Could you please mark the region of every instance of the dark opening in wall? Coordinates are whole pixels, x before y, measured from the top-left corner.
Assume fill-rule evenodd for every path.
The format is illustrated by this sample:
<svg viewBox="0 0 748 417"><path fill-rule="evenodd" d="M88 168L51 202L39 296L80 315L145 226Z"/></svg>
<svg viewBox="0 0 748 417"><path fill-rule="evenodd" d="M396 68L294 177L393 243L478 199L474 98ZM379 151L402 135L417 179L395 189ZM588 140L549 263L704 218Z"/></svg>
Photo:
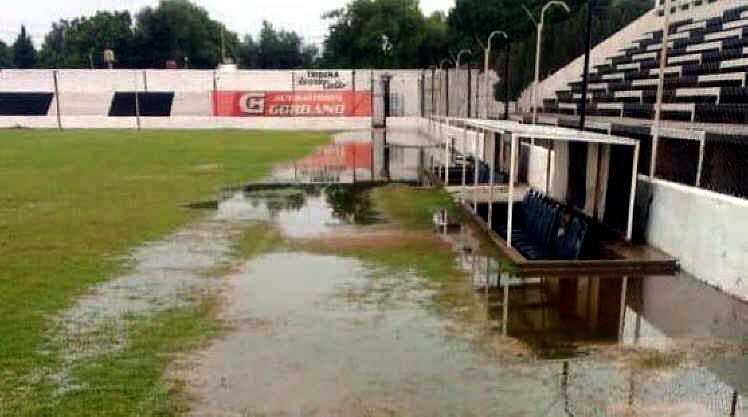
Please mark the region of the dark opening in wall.
<svg viewBox="0 0 748 417"><path fill-rule="evenodd" d="M51 102L54 95L53 93L39 92L0 92L0 115L5 116L47 116Z"/></svg>
<svg viewBox="0 0 748 417"><path fill-rule="evenodd" d="M694 140L660 137L658 141L657 150L657 156L655 177L687 185L695 185L698 167L699 153L699 142Z"/></svg>
<svg viewBox="0 0 748 417"><path fill-rule="evenodd" d="M631 172L634 150L632 146L616 145L610 145L610 149L609 172L614 174L608 176L604 217L604 223L614 229L625 234L627 230L629 202L631 193L631 175L624 175L623 173Z"/></svg>
<svg viewBox="0 0 748 417"><path fill-rule="evenodd" d="M748 168L748 142L744 137L734 136L711 135L706 142L701 181L701 186L707 189L748 199L748 176L744 175Z"/></svg>
<svg viewBox="0 0 748 417"><path fill-rule="evenodd" d="M140 116L147 117L167 117L171 115L171 109L174 96L174 92L138 92L137 95ZM115 92L110 106L109 113L110 117L136 117L135 92Z"/></svg>

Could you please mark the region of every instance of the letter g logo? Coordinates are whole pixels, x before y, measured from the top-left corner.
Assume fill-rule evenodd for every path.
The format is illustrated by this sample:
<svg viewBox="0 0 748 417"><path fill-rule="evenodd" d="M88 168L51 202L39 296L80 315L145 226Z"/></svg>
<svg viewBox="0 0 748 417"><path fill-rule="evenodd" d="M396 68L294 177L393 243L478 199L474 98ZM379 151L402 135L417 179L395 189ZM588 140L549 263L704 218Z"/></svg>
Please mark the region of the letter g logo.
<svg viewBox="0 0 748 417"><path fill-rule="evenodd" d="M239 106L240 110L243 114L254 115L264 115L265 97L264 93L246 93L241 96L239 100Z"/></svg>

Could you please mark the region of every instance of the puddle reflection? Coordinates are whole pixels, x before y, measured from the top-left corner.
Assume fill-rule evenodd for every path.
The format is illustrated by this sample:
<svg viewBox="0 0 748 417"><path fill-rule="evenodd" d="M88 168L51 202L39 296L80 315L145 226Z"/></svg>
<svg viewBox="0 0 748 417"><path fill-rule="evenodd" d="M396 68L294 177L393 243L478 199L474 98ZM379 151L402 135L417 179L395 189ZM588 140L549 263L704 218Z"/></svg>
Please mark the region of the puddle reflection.
<svg viewBox="0 0 748 417"><path fill-rule="evenodd" d="M488 321L498 333L524 341L541 360L558 361L561 377L559 386L563 394L565 412L569 415L632 415L631 406L638 403L639 409L633 415L742 415L742 393L748 388L748 358L745 354L748 343L748 305L700 282L682 271L674 276L598 277L591 276L563 277L542 276L518 277L502 263L484 253L482 243L468 226L438 228L443 236L457 249L458 264L471 278L472 285L480 297ZM612 357L631 348L654 349L654 357L642 359L640 370L635 366L611 372L602 379L588 368L599 360L599 352L606 353L606 347L611 347ZM609 393L626 392L626 401L604 409L590 410L593 399L582 399L596 388ZM648 368L666 366L659 374L668 376L658 382ZM722 353L723 346L731 346L738 351L726 357ZM696 357L705 354L706 358L690 362L691 353ZM710 356L706 351L717 348L717 355Z"/></svg>

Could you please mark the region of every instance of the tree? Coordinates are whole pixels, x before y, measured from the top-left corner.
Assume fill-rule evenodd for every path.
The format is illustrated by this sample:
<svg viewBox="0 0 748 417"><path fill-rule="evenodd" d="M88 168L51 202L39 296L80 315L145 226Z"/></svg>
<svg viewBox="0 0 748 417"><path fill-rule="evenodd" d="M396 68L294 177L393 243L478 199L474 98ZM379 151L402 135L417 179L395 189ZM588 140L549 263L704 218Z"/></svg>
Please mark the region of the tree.
<svg viewBox="0 0 748 417"><path fill-rule="evenodd" d="M40 63L47 67L63 68L67 67L78 68L86 68L92 65L98 68L104 66L103 53L104 49L113 49L118 67L129 67L133 59L131 54L132 34L132 20L128 11L120 12L98 12L90 18L84 17L76 18L70 21L62 20L53 24L51 30L45 37L40 54Z"/></svg>
<svg viewBox="0 0 748 417"><path fill-rule="evenodd" d="M259 68L259 46L255 42L251 35L246 35L239 46L238 55L238 62L241 67L252 69Z"/></svg>
<svg viewBox="0 0 748 417"><path fill-rule="evenodd" d="M304 46L301 38L297 33L283 30L276 30L271 23L264 21L262 29L258 37L259 41L255 42L251 35L247 35L239 47L239 63L244 68L283 69L306 68L313 66L318 53L317 48L310 45Z"/></svg>
<svg viewBox="0 0 748 417"><path fill-rule="evenodd" d="M236 34L227 30L223 24L210 18L206 10L186 0L162 0L156 8L146 7L137 14L134 32L133 51L136 66L162 68L169 59L180 63L187 57L192 68L215 68L222 60L222 43L226 58L236 58L239 51L239 40Z"/></svg>
<svg viewBox="0 0 748 417"><path fill-rule="evenodd" d="M13 57L12 53L11 48L6 45L3 41L0 41L0 69L5 68L11 68L13 63Z"/></svg>
<svg viewBox="0 0 748 417"><path fill-rule="evenodd" d="M448 28L445 15L441 12L436 12L424 20L423 39L419 47L419 66L424 67L431 65L436 65L438 61L449 55L448 44L449 46L449 39Z"/></svg>
<svg viewBox="0 0 748 417"><path fill-rule="evenodd" d="M329 67L346 67L359 68L363 67L388 68L423 67L432 61L423 55L429 55L423 50L423 45L431 45L426 48L432 48L436 41L426 39L426 35L438 35L442 29L437 28L440 22L438 18L431 19L431 29L426 32L426 19L423 15L416 0L354 0L345 8L329 12L323 17L333 21L324 43L324 53L322 59L322 64Z"/></svg>
<svg viewBox="0 0 748 417"><path fill-rule="evenodd" d="M16 68L32 68L36 66L37 60L37 54L30 36L26 32L25 26L21 26L21 30L19 35L14 43L12 47L13 53L13 63Z"/></svg>

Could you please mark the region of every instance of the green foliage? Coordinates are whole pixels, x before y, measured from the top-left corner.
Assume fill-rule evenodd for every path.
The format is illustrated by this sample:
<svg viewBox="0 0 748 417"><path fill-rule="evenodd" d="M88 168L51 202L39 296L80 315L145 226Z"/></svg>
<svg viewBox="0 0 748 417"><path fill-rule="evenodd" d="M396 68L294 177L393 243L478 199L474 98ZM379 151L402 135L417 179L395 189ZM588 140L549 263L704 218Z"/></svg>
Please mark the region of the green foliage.
<svg viewBox="0 0 748 417"><path fill-rule="evenodd" d="M4 42L0 41L0 69L5 68L12 68L13 64L13 57L11 48L7 46Z"/></svg>
<svg viewBox="0 0 748 417"><path fill-rule="evenodd" d="M146 7L136 14L134 25L128 12L98 12L95 16L57 21L45 37L40 56L42 66L87 68L91 57L95 67L103 67L103 49L114 49L119 68L162 68L169 59L182 66L189 57L189 66L195 68L214 68L221 60L221 33L227 58L233 58L243 68L287 69L317 67L340 68L427 68L463 48L473 49L472 60L480 60L488 35L494 30L504 30L511 38L509 93L514 99L533 79L536 30L523 7L527 7L537 19L545 0L457 0L447 16L440 12L424 17L417 0L352 0L346 7L328 12L324 17L331 21L321 58L316 47L305 44L297 33L276 28L266 21L257 36L246 35L241 41L236 33L226 30L223 24L210 18L206 10L186 0L163 0L155 7ZM541 78L556 71L584 52L584 40L587 8L585 0L567 0L572 12L568 14L558 8L552 8L546 16L541 67ZM598 0L593 22L592 41L596 45L651 8L650 0ZM25 34L19 46L24 67L34 66L36 62L29 38ZM493 43L493 68L503 68L506 41L496 37ZM504 80L495 87L496 98L503 98ZM3 48L0 44L0 67L10 66L3 61Z"/></svg>
<svg viewBox="0 0 748 417"><path fill-rule="evenodd" d="M318 52L315 46L304 46L301 37L296 33L283 30L276 30L271 23L263 20L263 26L256 43L250 35L245 36L244 40L239 47L239 62L243 68L289 69L312 67Z"/></svg>
<svg viewBox="0 0 748 417"><path fill-rule="evenodd" d="M25 26L21 26L21 30L16 40L12 46L13 60L14 67L23 69L30 68L34 68L37 63L37 54L30 36L26 32Z"/></svg>
<svg viewBox="0 0 748 417"><path fill-rule="evenodd" d="M426 19L423 15L416 0L354 0L344 8L330 12L324 16L332 21L329 32L325 41L321 65L326 67L349 68L417 68L426 66L439 58L438 52L442 52L445 28L439 14ZM427 38L427 34L436 38Z"/></svg>
<svg viewBox="0 0 748 417"><path fill-rule="evenodd" d="M104 12L100 11L91 17L80 17L69 21L64 19L52 24L51 30L45 37L40 54L41 65L48 68L86 68L92 65L96 68L104 67L103 52L106 48L114 51L118 66L128 66L133 57L130 49L132 36L132 20L129 12Z"/></svg>
<svg viewBox="0 0 748 417"><path fill-rule="evenodd" d="M186 0L162 0L156 8L147 7L137 13L133 41L133 51L136 56L134 66L162 68L165 62L172 60L179 64L183 63L187 56L190 68L215 68L221 61L222 32L226 57L235 57L238 50L239 41L236 34L227 30L223 24L210 18L206 10Z"/></svg>
<svg viewBox="0 0 748 417"><path fill-rule="evenodd" d="M222 23L210 18L206 10L187 0L163 0L155 7L145 7L136 14L134 23L129 11L98 12L93 16L55 22L45 37L40 53L41 66L52 68L104 68L103 51L107 48L115 52L116 68L164 68L168 60L180 67L187 65L191 68L213 69L224 59L236 61L244 68L286 69L291 68L312 67L318 54L316 47L305 45L297 33L276 29L266 21L256 43L249 34L241 42L237 34L226 29ZM3 50L0 44L0 67L7 67L3 60ZM224 57L221 50L222 41L224 46Z"/></svg>

